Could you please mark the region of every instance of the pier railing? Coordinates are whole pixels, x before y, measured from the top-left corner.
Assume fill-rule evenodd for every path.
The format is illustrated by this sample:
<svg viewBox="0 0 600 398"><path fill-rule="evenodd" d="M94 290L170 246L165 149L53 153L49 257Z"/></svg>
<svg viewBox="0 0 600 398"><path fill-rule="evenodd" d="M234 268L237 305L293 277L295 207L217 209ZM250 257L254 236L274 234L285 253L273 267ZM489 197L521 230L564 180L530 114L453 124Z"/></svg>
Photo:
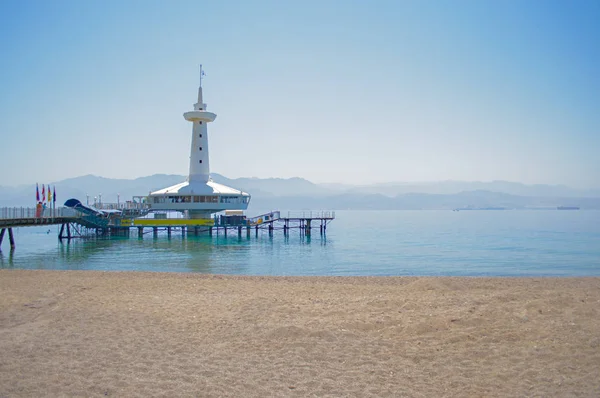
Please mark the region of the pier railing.
<svg viewBox="0 0 600 398"><path fill-rule="evenodd" d="M274 212L267 213L247 219L247 224L250 225L254 225L261 224L267 222L272 222L277 220L280 219L280 212L278 211L272 211Z"/></svg>
<svg viewBox="0 0 600 398"><path fill-rule="evenodd" d="M51 208L49 207L40 211L39 209L32 207L7 207L3 208L0 208L0 219L21 219L44 218L75 217L79 216L79 212L75 211L74 209L65 207Z"/></svg>
<svg viewBox="0 0 600 398"><path fill-rule="evenodd" d="M287 213L287 218L292 219L335 219L335 211L291 211Z"/></svg>
<svg viewBox="0 0 600 398"><path fill-rule="evenodd" d="M133 202L127 201L129 202L109 203L101 202L96 202L87 206L93 207L99 210L142 210L151 208L147 203L141 203Z"/></svg>

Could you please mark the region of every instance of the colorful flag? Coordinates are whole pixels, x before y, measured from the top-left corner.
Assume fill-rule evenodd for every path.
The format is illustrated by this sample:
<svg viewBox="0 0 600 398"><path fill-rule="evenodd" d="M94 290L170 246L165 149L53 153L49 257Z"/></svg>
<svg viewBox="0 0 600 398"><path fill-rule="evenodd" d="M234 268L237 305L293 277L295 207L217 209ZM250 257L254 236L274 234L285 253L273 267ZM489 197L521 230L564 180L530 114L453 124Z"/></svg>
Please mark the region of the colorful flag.
<svg viewBox="0 0 600 398"><path fill-rule="evenodd" d="M53 201L54 203L56 202L56 198L55 187L54 185L53 194Z"/></svg>
<svg viewBox="0 0 600 398"><path fill-rule="evenodd" d="M36 184L36 202L37 204L40 200L39 187L37 182Z"/></svg>
<svg viewBox="0 0 600 398"><path fill-rule="evenodd" d="M50 203L52 199L52 194L50 186L48 184L48 203Z"/></svg>
<svg viewBox="0 0 600 398"><path fill-rule="evenodd" d="M42 183L42 201L43 203L46 199L45 192L45 187Z"/></svg>

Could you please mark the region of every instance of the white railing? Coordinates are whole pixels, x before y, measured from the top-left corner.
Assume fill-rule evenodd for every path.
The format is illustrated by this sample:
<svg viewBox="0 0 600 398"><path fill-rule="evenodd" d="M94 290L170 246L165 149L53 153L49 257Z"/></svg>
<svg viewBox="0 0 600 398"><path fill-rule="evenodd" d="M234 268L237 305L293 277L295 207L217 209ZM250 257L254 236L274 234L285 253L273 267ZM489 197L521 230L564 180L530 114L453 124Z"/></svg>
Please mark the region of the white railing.
<svg viewBox="0 0 600 398"><path fill-rule="evenodd" d="M41 218L75 217L81 215L77 211L71 208L64 207L40 209L23 207L8 207L4 208L0 208L0 219L18 219Z"/></svg>
<svg viewBox="0 0 600 398"><path fill-rule="evenodd" d="M269 222L277 220L280 218L280 212L278 211L274 211L272 212L253 217L248 219L248 224L250 225L261 224L265 222Z"/></svg>
<svg viewBox="0 0 600 398"><path fill-rule="evenodd" d="M92 207L99 210L131 210L140 209L138 210L147 209L151 206L145 203L140 203L128 201L129 202L113 203L107 203L101 202L103 203L97 202L86 206Z"/></svg>
<svg viewBox="0 0 600 398"><path fill-rule="evenodd" d="M288 218L294 218L315 219L335 219L335 211L289 211L287 217Z"/></svg>

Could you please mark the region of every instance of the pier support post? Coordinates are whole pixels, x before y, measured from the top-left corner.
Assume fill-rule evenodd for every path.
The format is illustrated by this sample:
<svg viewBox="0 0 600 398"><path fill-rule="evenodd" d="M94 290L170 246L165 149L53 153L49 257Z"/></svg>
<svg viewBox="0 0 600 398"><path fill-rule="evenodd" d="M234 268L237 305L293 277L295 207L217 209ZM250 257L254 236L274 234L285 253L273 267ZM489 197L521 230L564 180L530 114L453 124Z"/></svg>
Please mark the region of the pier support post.
<svg viewBox="0 0 600 398"><path fill-rule="evenodd" d="M250 229L251 229L248 225L246 228L246 234L247 238L250 238Z"/></svg>
<svg viewBox="0 0 600 398"><path fill-rule="evenodd" d="M269 236L272 236L274 227L273 228L273 224L272 221L269 225L268 229L269 233Z"/></svg>
<svg viewBox="0 0 600 398"><path fill-rule="evenodd" d="M255 230L255 236L258 237L258 225L256 225Z"/></svg>
<svg viewBox="0 0 600 398"><path fill-rule="evenodd" d="M238 238L241 238L242 232L242 226L240 226L242 225L238 226Z"/></svg>
<svg viewBox="0 0 600 398"><path fill-rule="evenodd" d="M66 224L67 234L67 239L70 240L71 238L70 224L68 223Z"/></svg>
<svg viewBox="0 0 600 398"><path fill-rule="evenodd" d="M143 227L138 227L138 238L142 238L143 236Z"/></svg>
<svg viewBox="0 0 600 398"><path fill-rule="evenodd" d="M3 239L5 234L6 228L2 228L0 231L0 250L1 252L1 247Z"/></svg>
<svg viewBox="0 0 600 398"><path fill-rule="evenodd" d="M156 237L157 237L158 228L156 227L152 227L153 229L153 236Z"/></svg>
<svg viewBox="0 0 600 398"><path fill-rule="evenodd" d="M306 232L305 232L307 236L311 235L311 221L312 220L308 219L306 221Z"/></svg>
<svg viewBox="0 0 600 398"><path fill-rule="evenodd" d="M13 232L12 228L8 228L9 241L11 249L11 250L15 248L15 243L14 239Z"/></svg>
<svg viewBox="0 0 600 398"><path fill-rule="evenodd" d="M167 232L169 239L171 236L171 228L169 225L167 228Z"/></svg>
<svg viewBox="0 0 600 398"><path fill-rule="evenodd" d="M224 230L224 236L227 237L227 228L225 225Z"/></svg>
<svg viewBox="0 0 600 398"><path fill-rule="evenodd" d="M213 227L209 227L209 236L211 236L212 238L213 232Z"/></svg>

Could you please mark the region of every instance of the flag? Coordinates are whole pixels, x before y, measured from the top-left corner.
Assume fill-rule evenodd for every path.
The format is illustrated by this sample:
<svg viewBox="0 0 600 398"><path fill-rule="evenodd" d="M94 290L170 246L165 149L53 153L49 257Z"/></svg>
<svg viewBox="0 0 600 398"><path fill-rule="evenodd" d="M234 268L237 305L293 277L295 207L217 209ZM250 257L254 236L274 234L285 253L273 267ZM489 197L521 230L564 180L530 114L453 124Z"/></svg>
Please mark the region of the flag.
<svg viewBox="0 0 600 398"><path fill-rule="evenodd" d="M48 202L49 204L52 200L52 194L49 184L48 186Z"/></svg>
<svg viewBox="0 0 600 398"><path fill-rule="evenodd" d="M36 203L40 201L39 187L37 183L36 184Z"/></svg>
<svg viewBox="0 0 600 398"><path fill-rule="evenodd" d="M45 187L42 183L42 201L43 203L46 199L45 192Z"/></svg>
<svg viewBox="0 0 600 398"><path fill-rule="evenodd" d="M53 191L53 197L52 195L53 199L53 201L55 204L56 200L55 185Z"/></svg>

